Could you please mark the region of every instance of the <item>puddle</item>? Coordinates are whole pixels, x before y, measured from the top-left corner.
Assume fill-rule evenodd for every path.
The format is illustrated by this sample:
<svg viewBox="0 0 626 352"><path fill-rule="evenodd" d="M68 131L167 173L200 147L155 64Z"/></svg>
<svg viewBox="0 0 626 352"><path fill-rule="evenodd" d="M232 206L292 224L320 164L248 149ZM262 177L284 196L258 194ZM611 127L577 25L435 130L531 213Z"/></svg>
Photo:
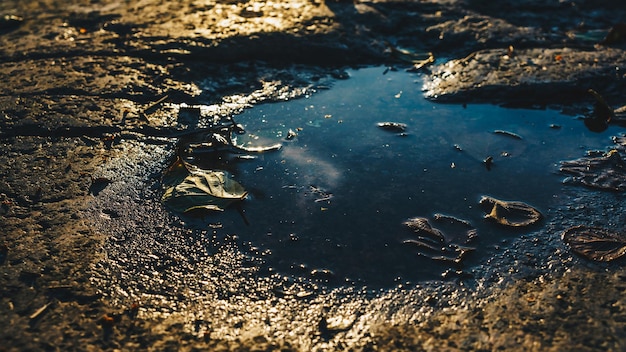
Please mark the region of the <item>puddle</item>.
<svg viewBox="0 0 626 352"><path fill-rule="evenodd" d="M514 230L485 220L484 211L478 203L482 195L531 204L543 213L559 203L564 175L558 173L558 161L578 158L591 149L604 149L610 142L611 129L600 134L589 132L580 120L549 110L506 109L490 105L471 105L465 106L435 104L423 98L421 76L404 72L383 73L383 67L350 71L350 79L335 82L331 89L321 90L310 97L284 102L259 105L237 116L237 121L246 127L247 134L237 138L240 145L270 145L282 141L283 149L229 165L234 176L251 194L243 205L248 226L234 209L190 225L205 229L208 223L222 223L218 233L236 233L242 243L250 247L250 254L263 258L266 270L288 276L307 276L338 284L349 283L388 286L398 282L438 279L446 269L467 269L486 260L502 243L540 228L542 223L533 227ZM416 248L402 242L416 237L402 222L414 217L432 218L436 212L468 221L477 231L478 237L468 245L475 249L461 266L439 262L417 254ZM385 120L407 124L405 136L378 127L377 123ZM448 241L461 245L468 239L463 233L445 233ZM489 171L482 160L493 157L493 163ZM295 131L298 135L287 141L289 130ZM522 138L500 133L495 130L510 132Z"/></svg>

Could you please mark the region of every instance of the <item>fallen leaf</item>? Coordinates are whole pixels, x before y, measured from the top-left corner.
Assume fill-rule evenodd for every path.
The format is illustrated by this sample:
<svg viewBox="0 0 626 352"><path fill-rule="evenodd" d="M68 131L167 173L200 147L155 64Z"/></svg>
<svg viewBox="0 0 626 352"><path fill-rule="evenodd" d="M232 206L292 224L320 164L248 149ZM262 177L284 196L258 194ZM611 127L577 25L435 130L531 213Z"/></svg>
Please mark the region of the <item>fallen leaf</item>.
<svg viewBox="0 0 626 352"><path fill-rule="evenodd" d="M604 228L581 225L570 228L564 231L562 235L563 241L567 243L575 253L579 254L589 259L597 261L612 261L626 254L626 237L622 234Z"/></svg>
<svg viewBox="0 0 626 352"><path fill-rule="evenodd" d="M178 159L166 172L163 178L163 183L166 189L161 201L171 209L178 212L187 212L198 209L222 211L234 202L243 200L247 194L244 188L237 182L231 178L228 172L220 170L205 170Z"/></svg>
<svg viewBox="0 0 626 352"><path fill-rule="evenodd" d="M541 219L541 213L533 207L525 203L516 201L503 201L487 196L483 196L480 202L481 205L486 206L489 212L485 216L485 218L492 219L498 223L506 226L517 227L527 226L533 224Z"/></svg>

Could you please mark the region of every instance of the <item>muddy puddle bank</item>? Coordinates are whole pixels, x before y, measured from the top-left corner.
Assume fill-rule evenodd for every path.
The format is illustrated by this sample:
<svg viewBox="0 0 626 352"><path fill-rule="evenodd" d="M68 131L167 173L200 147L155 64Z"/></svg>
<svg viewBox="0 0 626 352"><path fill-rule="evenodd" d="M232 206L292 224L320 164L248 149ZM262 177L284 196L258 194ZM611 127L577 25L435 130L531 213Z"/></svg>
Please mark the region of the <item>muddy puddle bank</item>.
<svg viewBox="0 0 626 352"><path fill-rule="evenodd" d="M527 202L545 212L558 202L562 178L558 174L558 161L577 157L587 149L601 149L609 142L612 129L599 134L589 132L580 120L551 111L503 109L488 105L451 106L430 104L422 95L424 76L399 72L385 73L384 67L348 71L350 79L333 83L331 88L291 102L259 105L235 117L248 133L237 137L237 143L248 146L282 144L282 149L223 165L249 192L248 199L242 203L245 219L231 209L219 217L185 221L200 229L218 225L226 231L235 233L245 242L250 242L270 270L296 276L324 272L325 280L387 287L398 282L438 278L445 269L462 269L465 263L438 263L430 257L440 257L437 251L411 241L418 238L404 222L414 217L429 218L434 227L446 227L446 221L435 219L441 214L457 220L443 231L448 243L472 248L468 262L479 263L491 249L528 229L507 229L484 219L485 210L479 203L482 196ZM199 152L188 162L209 169L218 167L206 153ZM403 125L400 131L387 131L376 124L390 120Z"/></svg>
<svg viewBox="0 0 626 352"><path fill-rule="evenodd" d="M334 83L332 87L292 101L257 106L234 117L246 126L247 134L237 137L243 145L283 144L283 149L226 164L234 178L252 191L243 207L249 226L234 209L198 218L172 213L159 200L162 194L161 175L174 158L175 141L124 141L113 148L112 158L93 174L112 181L92 198L88 212L83 214L106 239L102 259L95 264L90 280L120 313L137 304L136 318L129 319L124 313L113 328L111 346L133 346L141 335L155 348L185 346L289 348L298 350L373 349L392 343L400 348L510 348L522 346L619 346L620 340L585 340L569 330L563 332L556 321L579 303L587 306L586 318L604 315L601 300L594 303L584 295L564 296L566 290L557 282L585 280L604 270L610 270L616 283L594 292L598 299L607 293L619 302L619 265L595 265L573 255L559 237L564 229L584 222L607 226L603 213L619 214L622 195L595 191L561 184L566 175L558 172L560 160L576 158L589 149L605 149L615 128L602 135L588 131L581 120L552 111L513 110L489 106L437 106L423 99L409 99L410 94L421 96L422 86L417 76L402 72L382 74L384 67L351 71L349 80ZM412 216L432 217L440 205L454 204L456 197L463 200L462 205L441 210L472 222L480 235L473 257L461 266L465 273L458 279L438 280L447 269L459 269L416 255L416 250L401 243L412 234L404 231L401 222ZM401 169L396 178L400 195L406 195L407 184L423 184L415 198L426 199L425 203L409 201L373 204L359 198L343 207L364 211L391 210L360 229L356 220L318 218L382 176L389 176L388 164ZM510 230L486 221L477 199L484 193L528 201L542 210L544 218L540 225L521 230ZM376 123L382 115L407 124L406 136L383 130ZM362 179L359 172L347 177L357 165L370 165L374 180ZM345 99L358 100L367 96L368 109L346 108ZM190 161L207 168L215 164L199 152ZM502 329L512 329L521 337L514 342L499 337ZM417 181L400 179L398 175L430 173L434 175ZM495 152L494 168L487 170L481 154ZM555 339L538 333L540 326L560 331ZM503 127L499 114L506 114L506 128L516 135L493 133ZM184 336L184 343L167 341L172 330ZM470 333L473 324L489 328L489 333ZM546 313L542 307L556 302L567 302ZM470 137L451 131L450 122L467 132ZM311 183L327 190L324 194L311 192ZM348 158L340 158L343 145L352 149ZM298 129L297 138L285 139L289 129ZM519 330L513 328L502 321L519 322ZM138 330L128 336L121 332L130 327ZM621 329L623 324L616 320L610 329ZM163 330L147 332L154 323ZM372 158L367 163L359 162L358 156ZM429 164L427 172L414 164ZM380 194L394 194L394 186ZM463 177L446 172L463 171ZM395 226L398 236L388 235ZM438 185L446 189L444 200ZM306 158L296 151L306 149ZM411 161L405 167L398 159ZM455 196L454 187L464 191ZM393 154L386 150L400 146ZM411 138L421 141L418 148ZM503 305L512 306L505 314Z"/></svg>
<svg viewBox="0 0 626 352"><path fill-rule="evenodd" d="M534 1L488 3L480 1L413 2L182 2L176 6L160 2L74 1L2 1L0 11L0 74L6 83L0 89L0 163L0 227L2 343L9 350L134 349L173 350L295 350L590 349L624 349L623 263L596 264L572 255L559 236L569 226L588 224L622 231L622 193L598 190L604 185L620 189L623 175L612 149L622 152L608 137L622 133L613 123L604 134L589 134L575 117L591 112L594 101L586 89L595 88L614 108L623 105L623 43L597 44L623 16L624 6L613 2L569 1L539 5ZM197 128L206 128L209 117L246 119L247 132L259 141L283 143L283 150L230 164L234 175L250 192L242 207L250 226L231 208L218 217L191 218L169 211L162 203L161 174L173 161L178 137ZM416 239L402 222L411 217L423 217L436 227L435 211L468 221L480 234L460 268L416 255L425 248L407 248L402 241ZM526 202L542 211L543 220L527 230L507 232L485 221L477 200L483 195ZM355 74L341 86L349 65L384 65L404 71L432 52L436 61L418 69L419 75L391 71L371 85ZM424 73L429 100L463 104L439 106L417 99L405 106L408 97L422 95L415 78ZM375 109L351 110L341 106L341 98L360 99L361 93ZM469 236L462 222L460 235L444 238L444 245L458 245ZM506 110L478 103L494 103L554 110ZM376 99L360 85L385 87L390 93ZM423 184L401 201L393 202L408 184ZM573 161L568 175L559 173L560 160ZM375 229L396 226L385 242ZM458 195L446 188L452 181L466 185ZM378 122L406 123L406 137L394 124L378 127ZM426 109L425 119L411 118L411 109ZM446 133L450 123L473 134ZM285 213L283 224L263 213ZM299 205L282 209L272 201ZM363 223L344 222L346 217L364 219ZM439 281L440 274L453 269L448 279ZM261 102L290 101L266 106ZM577 134L577 146L567 143Z"/></svg>

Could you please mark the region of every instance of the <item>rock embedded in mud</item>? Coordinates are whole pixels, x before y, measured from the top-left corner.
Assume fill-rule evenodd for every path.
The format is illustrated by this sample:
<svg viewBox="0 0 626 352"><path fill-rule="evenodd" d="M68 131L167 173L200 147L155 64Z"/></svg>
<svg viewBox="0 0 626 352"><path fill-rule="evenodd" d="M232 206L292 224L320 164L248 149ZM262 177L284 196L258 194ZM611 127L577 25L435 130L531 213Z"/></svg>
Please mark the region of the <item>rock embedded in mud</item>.
<svg viewBox="0 0 626 352"><path fill-rule="evenodd" d="M606 82L614 82L615 68L626 64L626 52L620 50L599 52L590 48L586 50L576 48L534 49L517 49L514 56L509 58L507 48L476 51L464 58L452 60L433 67L431 76L424 86L428 98L442 102L504 102L508 105L534 107L557 103L577 103L584 99L588 99L588 92L580 87L598 86ZM598 62L612 62L612 65L598 65Z"/></svg>

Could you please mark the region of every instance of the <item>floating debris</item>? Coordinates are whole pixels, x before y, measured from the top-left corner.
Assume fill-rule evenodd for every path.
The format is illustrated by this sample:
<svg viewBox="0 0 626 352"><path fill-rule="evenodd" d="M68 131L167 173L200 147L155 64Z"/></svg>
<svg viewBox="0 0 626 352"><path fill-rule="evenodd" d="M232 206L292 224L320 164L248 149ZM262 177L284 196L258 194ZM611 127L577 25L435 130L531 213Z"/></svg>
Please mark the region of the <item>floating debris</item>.
<svg viewBox="0 0 626 352"><path fill-rule="evenodd" d="M187 213L196 210L222 211L230 205L235 205L245 222L247 222L242 210L237 204L247 196L247 192L239 183L232 179L228 171L219 170L217 163L212 169L204 169L196 166L186 160L195 160L201 156L216 161L222 161L222 156L231 153L238 154L244 152L263 152L281 149L282 145L278 144L270 146L248 147L237 145L233 138L233 134L241 134L245 133L243 126L235 122L232 118L228 117L216 121L211 127L185 134L179 139L176 160L165 172L162 179L162 183L165 190L161 200L173 211ZM243 155L240 159L246 159Z"/></svg>
<svg viewBox="0 0 626 352"><path fill-rule="evenodd" d="M434 220L439 221L445 221L445 222L461 224L469 228L473 227L470 222L450 215L440 214L442 213L437 213L433 215Z"/></svg>
<svg viewBox="0 0 626 352"><path fill-rule="evenodd" d="M310 273L311 277L319 280L326 281L333 279L335 277L335 273L332 271L328 269L313 269Z"/></svg>
<svg viewBox="0 0 626 352"><path fill-rule="evenodd" d="M315 196L316 197L315 201L316 203L321 202L326 202L330 203L330 201L333 197L332 193L328 192L321 188L317 186L313 185L309 185L309 189L305 192L305 196L310 194Z"/></svg>
<svg viewBox="0 0 626 352"><path fill-rule="evenodd" d="M445 242L445 238L442 232L437 229L432 227L429 222L428 219L420 217L416 217L407 220L403 224L407 226L414 232L419 235L425 235L429 238L434 239L442 243Z"/></svg>
<svg viewBox="0 0 626 352"><path fill-rule="evenodd" d="M195 154L200 153L204 154L229 153L258 153L278 150L282 148L282 144L278 143L270 146L254 146L254 147L238 145L233 138L233 134L245 134L245 129L241 124L237 124L232 118L225 118L217 121L214 125L207 128L185 134L180 138L177 149L178 156L184 159L185 154Z"/></svg>
<svg viewBox="0 0 626 352"><path fill-rule="evenodd" d="M297 132L292 129L289 129L285 138L287 140L292 140L298 136Z"/></svg>
<svg viewBox="0 0 626 352"><path fill-rule="evenodd" d="M474 248L460 246L447 240L442 231L436 228L433 228L427 218L417 217L410 219L403 223L407 226L417 235L417 239L408 239L403 241L404 244L409 244L418 248L418 255L426 257L436 261L448 263L456 266L461 265L468 253L472 252ZM461 225L464 229L471 228L465 232L466 243L475 237L476 232L469 222L450 216L439 214L435 214L434 219L437 221L455 225Z"/></svg>
<svg viewBox="0 0 626 352"><path fill-rule="evenodd" d="M492 167L493 163L493 157L491 156L489 156L483 160L483 164L484 163L487 170L490 171Z"/></svg>
<svg viewBox="0 0 626 352"><path fill-rule="evenodd" d="M541 213L533 207L525 203L516 201L503 201L487 196L483 196L479 203L487 208L488 213L484 217L488 219L491 219L500 224L513 227L520 227L532 225L541 219Z"/></svg>
<svg viewBox="0 0 626 352"><path fill-rule="evenodd" d="M380 122L376 125L382 129L393 132L405 132L407 128L407 125L403 123L395 122Z"/></svg>
<svg viewBox="0 0 626 352"><path fill-rule="evenodd" d="M493 132L494 134L498 134L510 137L515 139L522 140L523 138L523 137L515 133L503 130L494 130Z"/></svg>
<svg viewBox="0 0 626 352"><path fill-rule="evenodd" d="M420 247L434 251L440 251L442 247L440 246L438 247L429 242L426 241L423 237L419 237L419 239L418 240L412 239L408 239L403 241L404 244L412 244L417 246Z"/></svg>
<svg viewBox="0 0 626 352"><path fill-rule="evenodd" d="M613 149L608 152L597 156L593 154L583 158L571 161L566 161L561 163L560 171L564 173L572 175L566 182L582 184L589 187L606 190L619 191L626 191L626 164L617 149Z"/></svg>
<svg viewBox="0 0 626 352"><path fill-rule="evenodd" d="M605 262L614 260L623 256L626 252L626 237L622 234L604 228L580 225L566 229L562 235L563 241L567 243L574 252L587 258L592 260Z"/></svg>

